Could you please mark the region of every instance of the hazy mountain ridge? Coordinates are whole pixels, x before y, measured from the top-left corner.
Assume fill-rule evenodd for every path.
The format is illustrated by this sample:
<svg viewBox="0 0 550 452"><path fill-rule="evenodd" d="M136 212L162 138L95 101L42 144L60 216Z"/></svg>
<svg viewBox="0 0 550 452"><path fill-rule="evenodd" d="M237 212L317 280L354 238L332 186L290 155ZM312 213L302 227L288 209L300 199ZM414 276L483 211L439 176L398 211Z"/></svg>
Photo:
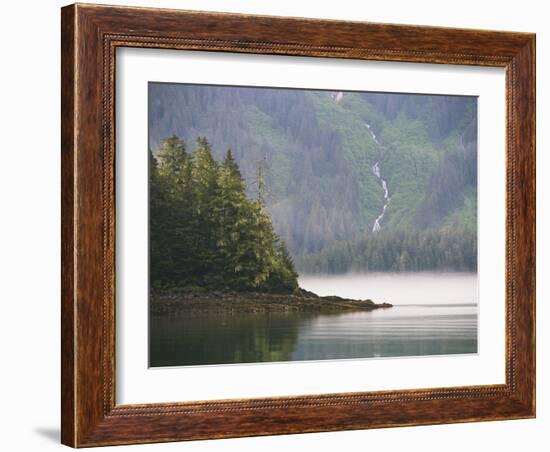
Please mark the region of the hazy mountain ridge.
<svg viewBox="0 0 550 452"><path fill-rule="evenodd" d="M177 134L193 147L197 136L208 136L217 160L230 147L246 180L249 192L254 192L258 163L263 160L266 169L267 203L275 227L300 265L300 257L314 254L337 243L373 238L372 227L385 202L383 188L372 167L378 161L381 174L387 184L390 201L381 222L381 232L445 228L447 232L460 229L476 230L477 145L476 99L469 97L393 95L374 93L344 93L282 89L259 89L189 85L150 84L150 148L156 152L162 139Z"/></svg>

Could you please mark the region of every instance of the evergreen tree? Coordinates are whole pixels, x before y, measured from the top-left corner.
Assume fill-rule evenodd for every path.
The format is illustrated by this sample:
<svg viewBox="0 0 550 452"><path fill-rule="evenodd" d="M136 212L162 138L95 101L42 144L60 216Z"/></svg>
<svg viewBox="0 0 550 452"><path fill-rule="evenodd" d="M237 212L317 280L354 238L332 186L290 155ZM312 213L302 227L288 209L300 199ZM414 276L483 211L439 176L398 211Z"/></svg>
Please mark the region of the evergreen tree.
<svg viewBox="0 0 550 452"><path fill-rule="evenodd" d="M264 204L262 170L259 166L258 195L253 201L246 197L246 187L239 168L229 149L221 165L213 158L210 144L205 137L198 137L196 150L191 154L187 152L185 143L176 136L163 141L158 156L158 161L150 153L150 262L152 287L207 288L230 288L236 290L258 290L291 291L297 287L297 277L292 260L284 244L276 234Z"/></svg>
<svg viewBox="0 0 550 452"><path fill-rule="evenodd" d="M150 260L156 264L150 268L151 276L150 274L151 281L158 285L166 281L174 268L171 258L171 253L169 245L170 238L165 234L170 230L166 226L169 209L164 188L159 173L157 161L149 149L149 238L149 244Z"/></svg>
<svg viewBox="0 0 550 452"><path fill-rule="evenodd" d="M283 241L276 237L277 241L275 249L276 255L275 264L267 280L264 284L265 290L288 291L290 292L298 288L297 280L298 276L294 268L294 263Z"/></svg>
<svg viewBox="0 0 550 452"><path fill-rule="evenodd" d="M195 276L193 269L197 256L197 224L198 218L195 211L196 191L192 180L193 162L193 157L187 153L185 143L176 136L164 140L159 151L159 161L156 173L159 180L157 184L162 191L160 203L155 204L154 200L150 199L151 236L155 236L158 242L162 243L162 254L159 258L162 274L159 278L163 285L186 284L194 282ZM156 218L155 210L161 210L160 219ZM156 222L156 229L153 235L153 226ZM151 255L152 263L157 263Z"/></svg>
<svg viewBox="0 0 550 452"><path fill-rule="evenodd" d="M171 179L170 187L175 188L178 184L182 182L185 172L188 156L185 143L180 138L175 135L162 141L158 154L160 162L159 169L161 174L165 177Z"/></svg>
<svg viewBox="0 0 550 452"><path fill-rule="evenodd" d="M200 285L218 285L221 281L223 266L222 258L217 247L221 237L221 192L219 182L219 165L213 158L210 145L205 137L198 137L197 142L197 147L194 153L194 165L192 177L197 192L196 209L198 216L198 222L196 231L198 255L195 263Z"/></svg>
<svg viewBox="0 0 550 452"><path fill-rule="evenodd" d="M223 265L223 273L228 286L245 287L254 286L249 276L253 272L252 265L254 253L250 230L252 226L252 206L245 194L245 184L238 167L233 157L231 150L228 150L220 170L219 180L221 203L221 219L220 224L221 228L218 240L219 251Z"/></svg>

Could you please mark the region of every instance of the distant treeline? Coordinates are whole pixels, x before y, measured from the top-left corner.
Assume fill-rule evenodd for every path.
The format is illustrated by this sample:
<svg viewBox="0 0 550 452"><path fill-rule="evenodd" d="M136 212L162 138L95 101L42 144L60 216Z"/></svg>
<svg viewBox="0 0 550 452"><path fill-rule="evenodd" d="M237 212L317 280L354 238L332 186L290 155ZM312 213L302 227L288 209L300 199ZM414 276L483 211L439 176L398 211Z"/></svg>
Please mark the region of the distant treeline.
<svg viewBox="0 0 550 452"><path fill-rule="evenodd" d="M156 158L150 151L150 208L150 280L152 288L181 288L186 289L209 288L240 290L291 291L297 287L297 277L292 260L283 242L273 229L271 220L266 211L263 196L262 165L258 169L258 186L256 199L246 197L244 180L230 150L226 154L221 164L213 158L210 145L205 137L199 137L194 152L188 152L185 142L175 135L163 141Z"/></svg>
<svg viewBox="0 0 550 452"><path fill-rule="evenodd" d="M300 272L308 273L343 273L353 271L361 272L374 271L440 271L444 270L463 271L477 271L477 236L475 230L466 228L456 229L444 229L439 230L382 232L362 239L337 243L316 254L303 257L296 262Z"/></svg>

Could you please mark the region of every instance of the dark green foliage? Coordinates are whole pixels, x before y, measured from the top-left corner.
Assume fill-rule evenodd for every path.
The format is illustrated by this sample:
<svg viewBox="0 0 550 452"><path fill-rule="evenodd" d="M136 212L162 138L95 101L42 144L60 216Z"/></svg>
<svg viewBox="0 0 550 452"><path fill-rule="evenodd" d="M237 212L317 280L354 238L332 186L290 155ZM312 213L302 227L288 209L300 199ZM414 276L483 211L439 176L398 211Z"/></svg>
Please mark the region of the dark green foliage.
<svg viewBox="0 0 550 452"><path fill-rule="evenodd" d="M461 138L458 146L450 151L442 157L432 175L427 193L418 208L416 216L416 224L422 228L438 226L454 211L464 206L467 197L475 201L474 195L477 191L477 151L473 138L467 139ZM473 120L465 131L464 136L471 135L477 138L477 123ZM472 228L476 220L474 216L469 223Z"/></svg>
<svg viewBox="0 0 550 452"><path fill-rule="evenodd" d="M187 153L185 142L175 135L163 141L158 153L158 160L150 153L150 275L152 288L170 287L245 290L266 290L280 292L291 292L297 287L297 276L291 259L283 243L275 232L265 208L261 189L256 199L251 200L246 197L244 181L230 149L221 164L213 158L211 148L206 138L198 137L195 152ZM259 188L264 184L259 180Z"/></svg>
<svg viewBox="0 0 550 452"><path fill-rule="evenodd" d="M357 240L337 243L317 254L310 256L305 256L300 263L305 272L316 273L335 273L379 271L443 271L447 270L460 271L477 271L477 238L475 230L462 228L451 228L447 227L442 229L383 232Z"/></svg>

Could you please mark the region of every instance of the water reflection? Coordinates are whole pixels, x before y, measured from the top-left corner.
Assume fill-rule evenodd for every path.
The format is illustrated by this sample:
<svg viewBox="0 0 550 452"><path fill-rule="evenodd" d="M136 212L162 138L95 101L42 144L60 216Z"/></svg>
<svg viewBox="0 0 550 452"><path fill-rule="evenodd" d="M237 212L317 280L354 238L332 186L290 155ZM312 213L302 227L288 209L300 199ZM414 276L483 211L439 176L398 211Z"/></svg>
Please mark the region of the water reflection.
<svg viewBox="0 0 550 452"><path fill-rule="evenodd" d="M302 327L292 360L302 360L389 357L431 355L477 353L477 305L457 306L425 306L397 306L388 310L380 310L369 313L356 313L346 314L336 318L319 318Z"/></svg>
<svg viewBox="0 0 550 452"><path fill-rule="evenodd" d="M477 307L473 305L436 306L397 306L391 309L333 315L319 315L294 313L284 314L235 314L156 316L151 318L150 366L167 366L316 360L477 353Z"/></svg>
<svg viewBox="0 0 550 452"><path fill-rule="evenodd" d="M152 316L150 323L150 366L161 366L242 363L280 361L292 360L292 354L296 345L299 329L304 316L296 313L290 314L245 314L217 313L212 315L188 314L165 316Z"/></svg>
<svg viewBox="0 0 550 452"><path fill-rule="evenodd" d="M378 302L386 301L394 304L394 308L371 311L328 315L309 313L245 314L241 313L189 314L154 316L150 317L150 366L167 366L241 363L410 356L477 353L477 323L478 279L476 274L446 273L378 274L300 277L300 286L322 295L336 294L351 298L371 298Z"/></svg>

